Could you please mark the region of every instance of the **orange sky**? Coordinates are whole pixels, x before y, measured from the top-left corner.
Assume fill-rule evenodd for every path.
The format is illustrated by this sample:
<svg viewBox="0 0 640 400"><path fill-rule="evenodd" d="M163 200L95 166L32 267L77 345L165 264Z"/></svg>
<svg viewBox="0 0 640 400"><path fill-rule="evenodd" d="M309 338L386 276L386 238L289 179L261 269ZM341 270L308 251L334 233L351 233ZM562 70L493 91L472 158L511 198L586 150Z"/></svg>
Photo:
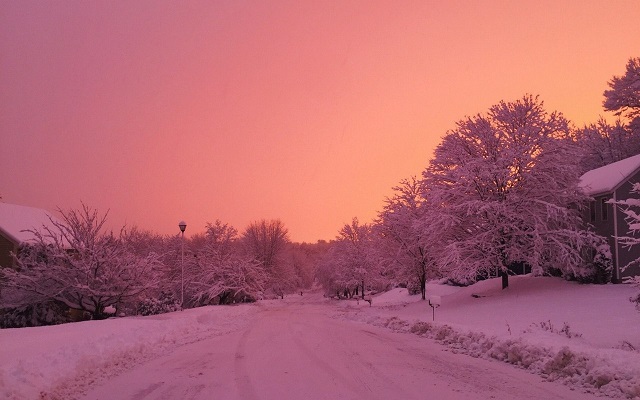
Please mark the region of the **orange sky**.
<svg viewBox="0 0 640 400"><path fill-rule="evenodd" d="M602 113L602 94L611 76L622 74L628 58L640 55L640 3L636 1L279 1L67 1L45 2L0 0L0 191L3 201L53 210L79 207L81 201L103 212L109 209L112 228L135 225L163 234L178 233L177 223L183 218L188 224L187 235L203 231L206 222L221 219L242 231L252 220L281 218L295 242L334 238L339 228L354 216L365 222L373 219L393 187L403 178L421 173L444 132L466 115L482 112L500 100L514 100L526 93L539 94L549 110L559 110L578 125L595 121Z"/></svg>

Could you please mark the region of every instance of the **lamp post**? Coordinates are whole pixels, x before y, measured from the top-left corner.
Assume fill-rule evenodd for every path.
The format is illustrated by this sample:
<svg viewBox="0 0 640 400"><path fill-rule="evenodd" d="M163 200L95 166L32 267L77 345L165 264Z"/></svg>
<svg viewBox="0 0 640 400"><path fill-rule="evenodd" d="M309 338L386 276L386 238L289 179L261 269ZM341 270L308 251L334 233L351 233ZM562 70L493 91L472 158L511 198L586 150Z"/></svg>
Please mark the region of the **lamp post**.
<svg viewBox="0 0 640 400"><path fill-rule="evenodd" d="M180 229L182 237L181 242L181 311L183 310L184 298L184 234L186 227L186 222L182 221L180 221L178 225Z"/></svg>

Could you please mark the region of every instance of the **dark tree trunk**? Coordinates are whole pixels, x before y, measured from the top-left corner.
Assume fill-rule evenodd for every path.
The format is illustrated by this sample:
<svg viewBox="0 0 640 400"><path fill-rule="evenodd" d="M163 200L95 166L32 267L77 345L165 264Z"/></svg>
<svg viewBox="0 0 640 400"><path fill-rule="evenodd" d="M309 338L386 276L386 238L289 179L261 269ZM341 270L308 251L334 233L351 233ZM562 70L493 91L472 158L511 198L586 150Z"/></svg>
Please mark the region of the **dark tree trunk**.
<svg viewBox="0 0 640 400"><path fill-rule="evenodd" d="M502 270L500 273L502 280L502 289L506 289L507 288L509 283L508 280L508 271Z"/></svg>
<svg viewBox="0 0 640 400"><path fill-rule="evenodd" d="M423 273L420 278L421 294L422 301L426 299L426 275L427 274Z"/></svg>
<svg viewBox="0 0 640 400"><path fill-rule="evenodd" d="M230 294L230 292L222 292L224 293L220 294L219 304L222 305L223 305L227 304L228 298Z"/></svg>

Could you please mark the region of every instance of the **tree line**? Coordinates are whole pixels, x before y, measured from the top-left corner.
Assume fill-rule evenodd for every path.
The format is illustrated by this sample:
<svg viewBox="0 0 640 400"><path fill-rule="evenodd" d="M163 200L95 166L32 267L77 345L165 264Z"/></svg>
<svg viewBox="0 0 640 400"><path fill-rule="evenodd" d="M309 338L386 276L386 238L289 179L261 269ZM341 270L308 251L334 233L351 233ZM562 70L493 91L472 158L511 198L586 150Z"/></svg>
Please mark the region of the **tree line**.
<svg viewBox="0 0 640 400"><path fill-rule="evenodd" d="M2 327L26 326L66 322L73 318L66 310L97 319L118 313L146 315L211 304L228 304L280 296L320 283L328 295L352 297L394 286L404 286L426 298L426 281L439 278L462 286L490 276L501 276L503 288L509 285L509 272L515 269L597 283L610 281L611 261L606 239L595 234L583 223L582 213L589 200L579 186L579 177L587 171L640 153L640 58L630 58L624 75L613 77L604 93L604 108L618 117L612 124L604 119L577 129L559 112L546 110L541 98L528 94L514 101L500 101L486 112L459 120L442 138L423 174L400 181L374 221L362 224L356 217L340 229L334 241L311 244L292 243L281 220L262 220L251 223L241 234L230 224L217 220L206 225L205 233L189 237L163 236L134 228L113 232L104 230L107 215L83 205L82 210L60 210L63 219L53 222L53 227L32 231L37 240L15 255L17 267L0 269L0 323ZM622 204L630 221L638 218L637 203ZM629 247L638 244L635 230L623 239Z"/></svg>
<svg viewBox="0 0 640 400"><path fill-rule="evenodd" d="M510 270L522 271L559 276L584 282L602 283L610 281L612 267L606 238L600 237L585 225L582 215L590 200L579 186L579 178L585 172L640 153L640 58L631 58L627 63L625 75L613 77L604 93L604 110L613 112L617 118L613 124L601 118L595 123L577 129L559 111L548 111L539 97L528 94L512 102L500 101L484 113L464 118L445 134L421 176L404 179L397 185L374 221L364 224L355 219L340 230L336 241L319 265L318 276L327 293L337 296L363 295L367 291L382 290L395 285L405 285L425 299L425 282L430 279L444 279L455 284L468 284L484 278L502 276L502 288L508 287ZM630 246L638 243L638 214L631 209L638 203L624 204L633 231L623 240Z"/></svg>
<svg viewBox="0 0 640 400"><path fill-rule="evenodd" d="M261 220L253 222L240 234L234 227L219 220L206 224L206 232L185 238L176 235L164 236L134 228L116 233L105 229L106 215L84 205L80 210L60 210L61 220L52 220L52 226L32 230L36 242L24 246L15 256L17 268L2 268L0 278L0 305L3 328L59 323L82 318L102 319L117 314L148 315L213 304L229 304L278 297L312 286L314 278L313 268L323 244L310 245L291 242L286 228L280 220Z"/></svg>

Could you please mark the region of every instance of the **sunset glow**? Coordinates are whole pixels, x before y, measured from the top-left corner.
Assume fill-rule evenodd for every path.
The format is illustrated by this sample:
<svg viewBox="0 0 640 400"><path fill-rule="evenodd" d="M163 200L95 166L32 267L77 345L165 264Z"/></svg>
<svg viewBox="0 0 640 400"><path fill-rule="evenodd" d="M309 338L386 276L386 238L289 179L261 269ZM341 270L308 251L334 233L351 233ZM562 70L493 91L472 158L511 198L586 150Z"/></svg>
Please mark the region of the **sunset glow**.
<svg viewBox="0 0 640 400"><path fill-rule="evenodd" d="M640 1L445 1L282 1L1 2L0 11L0 195L4 202L55 210L80 207L81 202L109 214L110 227L135 226L163 234L179 234L178 221L187 221L186 236L203 231L206 223L219 219L243 230L252 220L280 218L294 241L330 240L354 216L365 222L374 218L399 180L422 173L442 135L464 116L481 112L501 100L513 100L527 93L541 96L548 110L559 110L577 126L596 121L603 112L602 94L612 76L622 74L628 58L640 56Z"/></svg>

